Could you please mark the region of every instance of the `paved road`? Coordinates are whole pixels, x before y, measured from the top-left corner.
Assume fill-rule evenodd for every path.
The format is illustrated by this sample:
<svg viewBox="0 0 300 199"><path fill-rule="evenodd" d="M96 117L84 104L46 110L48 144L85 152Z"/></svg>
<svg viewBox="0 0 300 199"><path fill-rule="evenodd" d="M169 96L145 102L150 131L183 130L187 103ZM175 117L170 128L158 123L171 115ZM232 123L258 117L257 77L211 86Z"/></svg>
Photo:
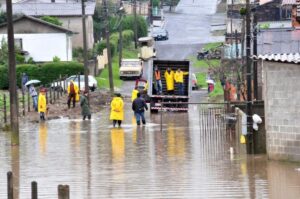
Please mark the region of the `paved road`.
<svg viewBox="0 0 300 199"><path fill-rule="evenodd" d="M181 0L176 9L175 12L169 13L165 13L166 27L169 33L169 40L165 41L156 41L157 59L163 59L180 60L187 59L192 56L195 56L198 50L201 49L202 45L206 43L213 42L224 41L224 37L216 37L211 35L211 25L216 23L216 16L214 16L216 9L216 4L217 0L202 1L185 0ZM124 95L130 95L130 91L134 88L134 81L125 81L120 91ZM143 70L145 71L144 75L147 79L147 70ZM145 63L146 67L148 66L148 63Z"/></svg>

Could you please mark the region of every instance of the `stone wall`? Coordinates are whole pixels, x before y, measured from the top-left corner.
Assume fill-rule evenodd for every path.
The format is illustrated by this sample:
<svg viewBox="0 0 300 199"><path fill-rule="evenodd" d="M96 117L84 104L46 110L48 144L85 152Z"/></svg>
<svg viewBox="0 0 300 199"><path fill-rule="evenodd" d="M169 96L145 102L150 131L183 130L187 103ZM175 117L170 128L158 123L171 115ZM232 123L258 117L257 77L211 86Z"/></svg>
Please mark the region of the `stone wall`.
<svg viewBox="0 0 300 199"><path fill-rule="evenodd" d="M265 106L266 127L267 137L267 152L270 159L293 161L300 161L300 88L300 65L288 63L284 63L264 61L263 66L263 71Z"/></svg>

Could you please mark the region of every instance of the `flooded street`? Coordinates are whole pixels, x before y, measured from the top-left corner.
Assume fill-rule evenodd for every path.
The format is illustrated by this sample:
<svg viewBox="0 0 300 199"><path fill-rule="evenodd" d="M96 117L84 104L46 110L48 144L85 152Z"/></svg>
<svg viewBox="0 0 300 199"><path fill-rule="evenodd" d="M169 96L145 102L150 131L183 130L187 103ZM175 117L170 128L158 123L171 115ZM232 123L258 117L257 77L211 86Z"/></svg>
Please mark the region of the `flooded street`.
<svg viewBox="0 0 300 199"><path fill-rule="evenodd" d="M199 114L198 107L191 106L189 114L183 113L176 114L169 112L163 114L163 124L162 133L160 129L160 114L154 115L147 114L148 124L144 127L137 127L131 113L130 106L127 104L127 116L122 129L112 128L108 122L107 109L95 116L91 122L78 120L59 119L35 125L31 124L23 124L21 133L21 147L10 148L9 135L0 132L1 151L0 160L0 198L6 198L6 172L12 170L15 176L15 190L20 198L30 198L30 183L34 180L38 182L40 198L55 198L57 194L57 184L69 184L71 198L214 198L300 198L300 172L295 170L300 166L293 164L267 161L266 156L250 156L242 155L230 156L229 150L231 142L222 120L217 120L212 128L204 128L205 116Z"/></svg>
<svg viewBox="0 0 300 199"><path fill-rule="evenodd" d="M17 199L29 199L31 194L30 185L31 181L37 181L38 185L39 198L48 199L57 198L57 185L62 184L70 185L70 199L127 198L150 199L191 198L243 198L300 199L300 165L284 162L268 161L266 155L259 155L253 156L241 154L230 154L229 149L235 141L233 136L226 129L223 118L214 113L207 113L197 105L189 105L189 113L181 113L165 112L161 115L146 113L147 126L136 127L131 108L131 103L128 98L125 104L125 119L121 128L112 128L112 124L109 120L110 107L103 107L102 111L92 116L92 121L72 120L65 118L47 121L43 123L21 123L20 128L20 147L10 147L10 134L0 131L0 199L5 199L7 195L7 186L6 173L11 170L14 175L14 192ZM214 13L217 0L208 1L192 0L182 0L177 9L177 13L166 15L168 29L170 33L170 42L158 42L158 58L183 59L193 54L201 47L197 44L220 40L220 38L209 38L209 16ZM192 92L192 102L202 102L206 95L206 91ZM133 87L133 81L127 81L120 92L124 94L130 94ZM178 31L178 27L186 21L192 22L184 27L182 32ZM188 34L197 33L202 28L200 35L186 36Z"/></svg>

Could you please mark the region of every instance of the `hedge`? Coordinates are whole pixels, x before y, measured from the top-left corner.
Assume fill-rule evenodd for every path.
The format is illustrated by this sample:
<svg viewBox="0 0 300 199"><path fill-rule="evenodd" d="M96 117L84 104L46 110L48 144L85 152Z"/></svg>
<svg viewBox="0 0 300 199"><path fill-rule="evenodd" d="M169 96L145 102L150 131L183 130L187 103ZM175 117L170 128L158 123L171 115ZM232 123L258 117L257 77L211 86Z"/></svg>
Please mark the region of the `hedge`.
<svg viewBox="0 0 300 199"><path fill-rule="evenodd" d="M27 64L17 65L17 70L16 68L17 76L17 83L20 88L21 81L21 77L22 73L24 73L28 74L30 80L31 79L36 79L40 80L43 85L48 85L52 82L58 79L60 75L63 76L68 76L84 72L84 69L83 64L76 62L49 62L51 63L40 64L42 65ZM7 89L9 85L8 80L8 72L7 67L1 66L0 67L0 89Z"/></svg>

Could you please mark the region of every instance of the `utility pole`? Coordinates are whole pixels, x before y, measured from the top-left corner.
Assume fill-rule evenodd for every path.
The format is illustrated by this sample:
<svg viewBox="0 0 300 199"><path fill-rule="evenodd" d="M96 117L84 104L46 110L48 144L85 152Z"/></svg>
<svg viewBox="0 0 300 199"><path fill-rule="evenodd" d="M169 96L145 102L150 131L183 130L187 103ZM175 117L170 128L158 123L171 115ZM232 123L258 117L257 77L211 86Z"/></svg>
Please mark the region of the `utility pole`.
<svg viewBox="0 0 300 199"><path fill-rule="evenodd" d="M119 10L120 19L119 32L119 67L121 67L122 57L123 40L122 33L123 29L122 31L123 28L122 25L122 13L120 12L123 12ZM122 4L122 0L120 0L120 9L123 5Z"/></svg>
<svg viewBox="0 0 300 199"><path fill-rule="evenodd" d="M149 3L148 13L149 21L150 26L152 23L152 4L153 6L152 0L150 0Z"/></svg>
<svg viewBox="0 0 300 199"><path fill-rule="evenodd" d="M237 95L237 99L240 100L240 93L241 89L240 82L241 84L240 72L239 67L240 69L239 65L238 60L239 62L239 54L238 43L238 39L237 30L235 30L235 42L236 56L235 54L236 58L236 62L237 74L237 91L238 89Z"/></svg>
<svg viewBox="0 0 300 199"><path fill-rule="evenodd" d="M247 79L247 107L246 105L247 113L247 133L248 131L247 138L247 152L251 154L255 153L254 152L254 143L252 127L252 79L251 60L250 58L251 54L251 22L250 15L251 11L250 6L250 0L246 0L246 63L247 71L246 75Z"/></svg>
<svg viewBox="0 0 300 199"><path fill-rule="evenodd" d="M85 7L84 0L81 0L82 14L82 18L83 34L83 48L84 64L84 77L85 87L85 91L87 91L89 97L89 91L88 80L88 72L89 74L88 68L87 51L87 45L86 28L86 24ZM88 100L89 98L88 96Z"/></svg>
<svg viewBox="0 0 300 199"><path fill-rule="evenodd" d="M253 10L253 55L257 56L257 20L256 7L258 2L256 0L255 3L255 8ZM258 99L258 85L257 68L257 59L254 59L253 62L253 75L254 93L254 97L257 101Z"/></svg>
<svg viewBox="0 0 300 199"><path fill-rule="evenodd" d="M112 67L111 58L111 54L110 39L109 26L108 11L107 0L103 0L105 12L105 20L104 20L106 24L105 26L106 38L106 45L107 51L108 63L109 77L110 91L112 95L114 92L113 74Z"/></svg>
<svg viewBox="0 0 300 199"><path fill-rule="evenodd" d="M12 5L12 1L10 0L6 0L7 23L8 47L8 61L9 77L9 81L10 103L10 113L11 135L11 145L19 145L19 130L18 111L18 100L17 102L18 96L17 92L16 75L16 64L15 57L14 36L13 22Z"/></svg>
<svg viewBox="0 0 300 199"><path fill-rule="evenodd" d="M136 11L137 11L136 7L137 5L136 0L134 0L134 38L135 36L134 40L135 44L135 49L137 49L137 15Z"/></svg>

